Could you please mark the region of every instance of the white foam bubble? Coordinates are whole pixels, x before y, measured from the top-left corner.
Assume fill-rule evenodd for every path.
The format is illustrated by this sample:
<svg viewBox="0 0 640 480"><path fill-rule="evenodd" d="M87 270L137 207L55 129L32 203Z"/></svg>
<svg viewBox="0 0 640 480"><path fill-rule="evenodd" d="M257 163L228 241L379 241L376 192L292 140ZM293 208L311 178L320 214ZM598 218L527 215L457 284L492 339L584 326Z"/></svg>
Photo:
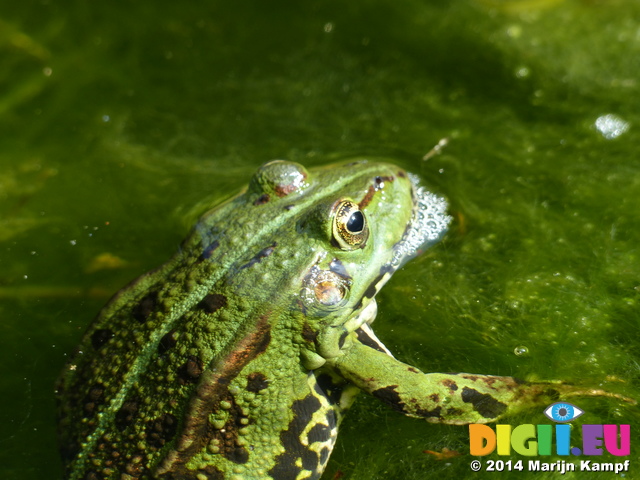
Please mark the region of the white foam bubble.
<svg viewBox="0 0 640 480"><path fill-rule="evenodd" d="M629 128L629 123L625 121L621 118L613 114L608 114L600 116L596 119L595 124L596 129L607 139L614 139L626 132Z"/></svg>
<svg viewBox="0 0 640 480"><path fill-rule="evenodd" d="M445 199L427 190L419 184L419 179L416 175L409 173L409 177L414 187L416 201L411 225L404 237L395 247L394 255L391 263L396 268L440 239L445 233L452 218L446 213L448 205Z"/></svg>

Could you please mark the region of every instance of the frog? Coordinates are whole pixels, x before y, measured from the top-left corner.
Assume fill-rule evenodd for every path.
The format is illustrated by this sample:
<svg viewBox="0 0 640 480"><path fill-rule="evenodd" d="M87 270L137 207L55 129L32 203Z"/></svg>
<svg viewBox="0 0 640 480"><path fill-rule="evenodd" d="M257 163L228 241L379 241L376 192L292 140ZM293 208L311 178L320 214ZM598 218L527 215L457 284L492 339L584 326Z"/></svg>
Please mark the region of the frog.
<svg viewBox="0 0 640 480"><path fill-rule="evenodd" d="M561 384L529 383L505 376L458 373L425 373L396 359L371 328L377 313L376 295L398 269L443 237L451 222L446 199L423 186L419 177L383 159L360 158L308 169L292 161L274 160L260 167L240 194L210 209L197 222L170 261L130 283L109 301L88 329L56 385L60 448L67 480L264 480L319 479L327 465L342 419L361 390L402 414L431 422L459 425L490 422L532 406L547 404L564 393Z"/></svg>

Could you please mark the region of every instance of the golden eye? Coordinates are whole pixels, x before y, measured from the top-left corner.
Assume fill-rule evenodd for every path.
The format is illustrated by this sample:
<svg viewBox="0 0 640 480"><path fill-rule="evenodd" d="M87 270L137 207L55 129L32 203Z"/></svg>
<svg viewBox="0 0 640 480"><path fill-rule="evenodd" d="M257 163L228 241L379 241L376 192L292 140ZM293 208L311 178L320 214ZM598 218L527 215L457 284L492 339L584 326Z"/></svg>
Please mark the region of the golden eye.
<svg viewBox="0 0 640 480"><path fill-rule="evenodd" d="M369 231L365 215L360 209L358 205L351 201L347 200L342 200L336 206L332 232L334 241L344 250L351 250L364 247L368 238Z"/></svg>

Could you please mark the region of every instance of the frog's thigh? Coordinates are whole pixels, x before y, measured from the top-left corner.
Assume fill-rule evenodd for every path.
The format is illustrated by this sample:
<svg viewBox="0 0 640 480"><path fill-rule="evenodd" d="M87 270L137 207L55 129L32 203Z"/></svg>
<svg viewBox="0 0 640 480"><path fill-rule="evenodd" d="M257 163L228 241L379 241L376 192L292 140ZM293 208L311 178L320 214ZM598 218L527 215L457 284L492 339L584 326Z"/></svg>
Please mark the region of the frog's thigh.
<svg viewBox="0 0 640 480"><path fill-rule="evenodd" d="M287 429L281 432L280 437L284 452L276 457L274 466L269 472L272 478L295 478L290 475L296 471L296 480L309 479L318 479L323 472L335 442L341 413L338 404L343 389L337 385L335 389L327 389L332 384L330 377L321 375L319 380L313 372L309 372L307 379L309 390L309 394L303 398L293 402L291 409L293 415Z"/></svg>

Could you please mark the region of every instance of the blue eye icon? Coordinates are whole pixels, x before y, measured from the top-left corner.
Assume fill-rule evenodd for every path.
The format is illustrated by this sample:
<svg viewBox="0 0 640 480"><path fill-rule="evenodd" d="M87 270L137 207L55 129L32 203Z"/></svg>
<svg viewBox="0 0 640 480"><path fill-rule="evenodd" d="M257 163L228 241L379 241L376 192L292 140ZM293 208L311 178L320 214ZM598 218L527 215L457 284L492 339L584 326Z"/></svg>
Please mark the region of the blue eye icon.
<svg viewBox="0 0 640 480"><path fill-rule="evenodd" d="M545 409L544 414L551 420L557 422L569 422L579 417L584 413L581 409L574 405L568 403L562 402L558 402L551 405Z"/></svg>

